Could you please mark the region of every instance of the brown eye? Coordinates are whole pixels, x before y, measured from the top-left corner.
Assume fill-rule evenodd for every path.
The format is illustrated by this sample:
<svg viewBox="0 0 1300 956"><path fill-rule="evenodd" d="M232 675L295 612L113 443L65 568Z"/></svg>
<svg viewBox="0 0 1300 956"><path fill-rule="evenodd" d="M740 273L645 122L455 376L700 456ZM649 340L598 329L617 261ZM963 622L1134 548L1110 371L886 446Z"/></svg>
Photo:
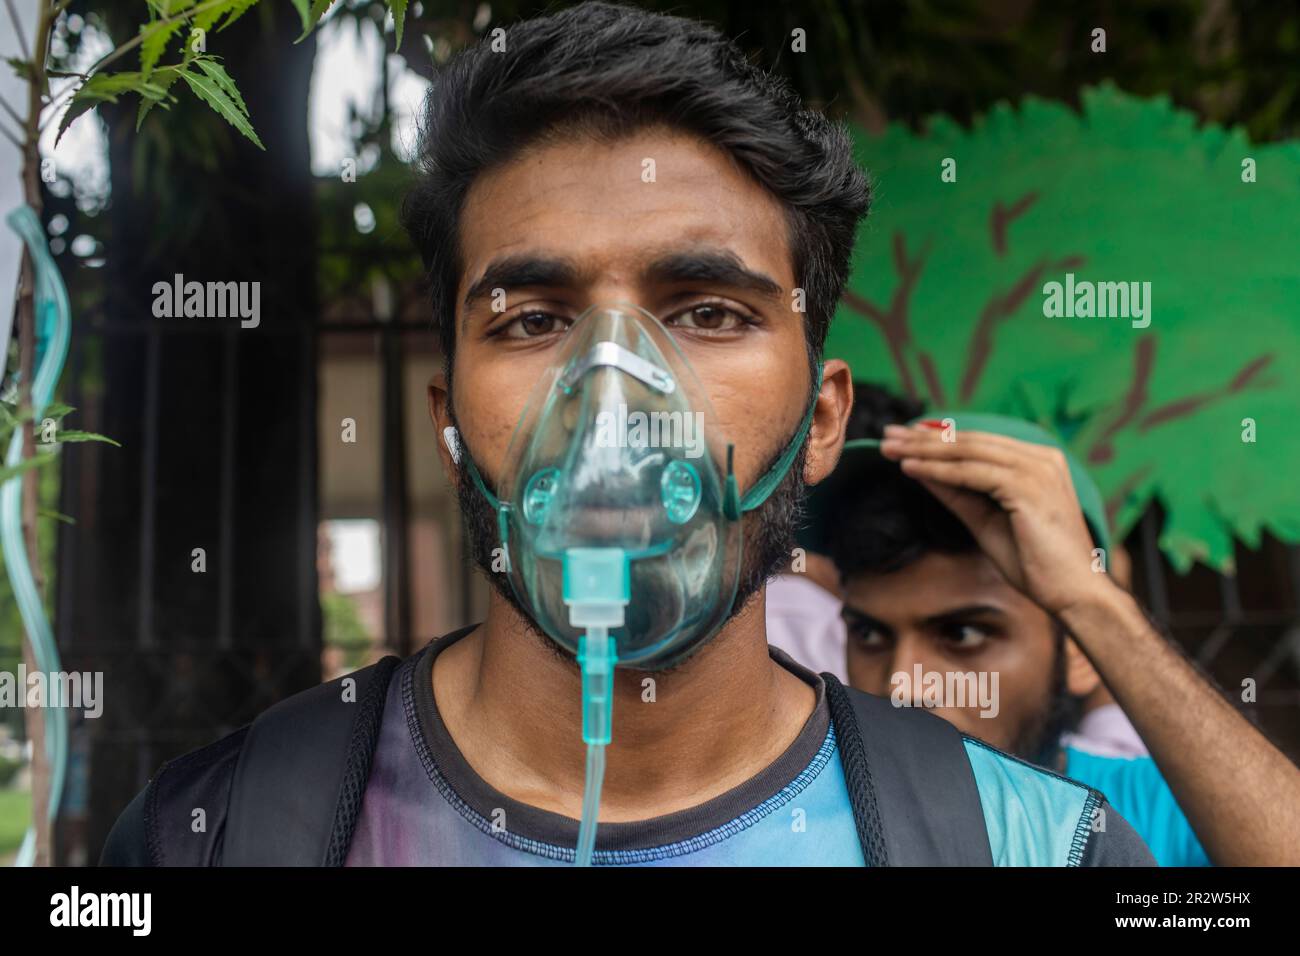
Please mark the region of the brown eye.
<svg viewBox="0 0 1300 956"><path fill-rule="evenodd" d="M537 338L563 332L571 322L553 313L542 311L529 311L521 314L502 327L497 334L506 339L514 339Z"/></svg>
<svg viewBox="0 0 1300 956"><path fill-rule="evenodd" d="M692 331L709 333L732 332L744 325L745 321L736 311L718 304L701 303L673 316L666 324L678 328Z"/></svg>
<svg viewBox="0 0 1300 956"><path fill-rule="evenodd" d="M721 309L711 306L701 306L690 311L696 327L703 329L716 330L724 325L728 318L728 313Z"/></svg>
<svg viewBox="0 0 1300 956"><path fill-rule="evenodd" d="M888 643L887 637L880 629L865 622L854 622L846 624L849 635L859 647L869 650L877 650L885 648Z"/></svg>
<svg viewBox="0 0 1300 956"><path fill-rule="evenodd" d="M546 313L528 313L520 318L520 325L525 334L533 336L547 334L555 329L556 320L554 316Z"/></svg>
<svg viewBox="0 0 1300 956"><path fill-rule="evenodd" d="M944 636L954 649L963 650L973 650L983 646L989 639L989 634L980 626L965 624L955 624L945 629Z"/></svg>

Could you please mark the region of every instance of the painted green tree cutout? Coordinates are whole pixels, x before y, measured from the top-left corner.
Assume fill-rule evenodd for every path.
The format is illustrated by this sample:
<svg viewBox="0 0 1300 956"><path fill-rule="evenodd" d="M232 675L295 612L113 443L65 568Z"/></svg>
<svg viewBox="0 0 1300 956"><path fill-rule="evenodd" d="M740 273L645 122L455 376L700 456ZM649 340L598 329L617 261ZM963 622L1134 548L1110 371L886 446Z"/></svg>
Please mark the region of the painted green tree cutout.
<svg viewBox="0 0 1300 956"><path fill-rule="evenodd" d="M1030 98L1017 110L1003 104L968 130L939 117L922 137L895 125L878 139L856 133L857 156L876 182L874 211L860 234L852 276L828 340L827 355L848 360L857 380L878 382L940 406L1020 414L1056 431L1095 473L1118 531L1125 534L1154 500L1167 511L1160 546L1181 572L1197 561L1231 573L1234 538L1254 548L1265 530L1285 541L1300 542L1300 444L1294 419L1300 410L1300 143L1250 144L1241 131L1208 126L1162 99L1143 100L1104 85L1084 92L1081 110ZM1064 282L1069 273L1079 282L1151 282L1150 319L1045 316L1045 283ZM955 182L940 177L947 159L955 161Z"/></svg>

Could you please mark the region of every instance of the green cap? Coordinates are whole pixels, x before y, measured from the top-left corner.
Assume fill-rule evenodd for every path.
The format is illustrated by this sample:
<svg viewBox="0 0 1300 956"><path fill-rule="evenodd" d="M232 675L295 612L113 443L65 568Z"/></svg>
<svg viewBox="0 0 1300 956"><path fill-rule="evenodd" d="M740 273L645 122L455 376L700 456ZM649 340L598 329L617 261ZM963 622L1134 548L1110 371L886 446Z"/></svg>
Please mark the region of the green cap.
<svg viewBox="0 0 1300 956"><path fill-rule="evenodd" d="M1064 454L1078 502L1095 544L1109 553L1111 549L1111 536L1102 495L1097 485L1082 465L1055 436L1039 426L1024 420L1008 416L966 411L958 412L941 410L927 413L907 424L915 424L921 420L942 421L951 418L959 435L963 430L985 432L1058 449ZM854 439L846 442L836 470L826 481L810 490L807 507L809 523L799 536L799 543L810 550L824 552L827 526L839 509L835 505L843 496L853 493L855 472L864 464L879 462L879 439Z"/></svg>

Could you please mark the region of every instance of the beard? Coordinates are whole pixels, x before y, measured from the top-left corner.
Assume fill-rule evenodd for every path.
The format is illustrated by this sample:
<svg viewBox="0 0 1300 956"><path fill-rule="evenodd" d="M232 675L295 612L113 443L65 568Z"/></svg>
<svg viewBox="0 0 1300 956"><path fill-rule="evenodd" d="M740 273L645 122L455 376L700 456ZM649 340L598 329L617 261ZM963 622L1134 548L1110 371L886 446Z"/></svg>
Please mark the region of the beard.
<svg viewBox="0 0 1300 956"><path fill-rule="evenodd" d="M742 516L742 551L736 593L726 618L710 637L696 645L687 657L657 671L670 672L683 665L696 650L713 641L731 619L741 612L774 574L790 563L796 531L805 522L805 485L803 477L807 448L806 436L787 472L763 504ZM499 485L472 457L452 407L448 412L460 438L456 496L462 520L463 540L467 543L470 560L496 591L516 612L526 629L563 660L574 663L574 656L545 633L519 598L506 575L492 569L494 562L499 563L500 538L496 512L473 478L470 463L494 495ZM792 439L792 433L775 451L759 474L765 474L774 466Z"/></svg>
<svg viewBox="0 0 1300 956"><path fill-rule="evenodd" d="M1069 693L1067 683L1065 643L1066 634L1063 628L1056 625L1054 639L1055 647L1047 705L1018 730L1011 748L1012 754L1032 763L1055 770L1062 734L1078 723L1082 702Z"/></svg>

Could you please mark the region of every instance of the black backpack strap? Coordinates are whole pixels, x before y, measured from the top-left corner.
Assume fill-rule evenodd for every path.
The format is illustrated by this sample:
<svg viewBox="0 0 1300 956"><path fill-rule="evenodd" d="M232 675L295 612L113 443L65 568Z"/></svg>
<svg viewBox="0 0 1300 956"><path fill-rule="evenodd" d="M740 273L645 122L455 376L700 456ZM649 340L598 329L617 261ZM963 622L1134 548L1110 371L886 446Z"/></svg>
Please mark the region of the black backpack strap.
<svg viewBox="0 0 1300 956"><path fill-rule="evenodd" d="M118 818L105 845L100 865L135 866L211 866L220 864L226 814L234 771L247 729L247 725L213 743L163 764Z"/></svg>
<svg viewBox="0 0 1300 956"><path fill-rule="evenodd" d="M390 656L368 667L287 698L262 713L248 729L234 771L222 850L222 866L342 866L353 834L380 729L389 681L400 660Z"/></svg>
<svg viewBox="0 0 1300 956"><path fill-rule="evenodd" d="M869 866L992 866L993 860L977 785L960 733L946 721L920 709L894 707L889 701L843 686L832 674L822 674L863 854Z"/></svg>

